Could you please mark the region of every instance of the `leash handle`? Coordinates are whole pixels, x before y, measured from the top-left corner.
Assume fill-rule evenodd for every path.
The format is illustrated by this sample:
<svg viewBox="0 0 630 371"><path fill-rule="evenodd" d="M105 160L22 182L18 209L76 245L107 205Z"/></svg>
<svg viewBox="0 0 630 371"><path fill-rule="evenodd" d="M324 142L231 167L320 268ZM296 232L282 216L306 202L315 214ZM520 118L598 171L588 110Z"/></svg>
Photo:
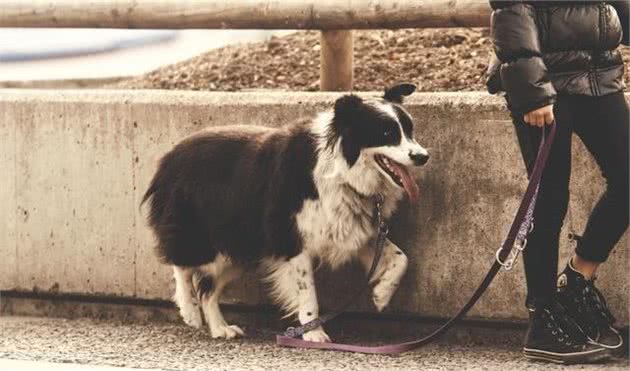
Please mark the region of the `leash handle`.
<svg viewBox="0 0 630 371"><path fill-rule="evenodd" d="M500 262L504 262L513 248L521 231L530 229L533 218L533 212L539 187L547 160L552 146L556 131L556 124L554 120L548 138L540 143L537 156L529 182L507 236L502 245L496 254L496 259L486 275L467 303L452 317L439 328L427 336L417 340L396 344L377 346L368 346L334 343L312 342L284 335L277 335L276 342L279 346L343 351L372 354L399 354L419 347L428 344L445 333L461 319L473 307L489 286L502 266Z"/></svg>

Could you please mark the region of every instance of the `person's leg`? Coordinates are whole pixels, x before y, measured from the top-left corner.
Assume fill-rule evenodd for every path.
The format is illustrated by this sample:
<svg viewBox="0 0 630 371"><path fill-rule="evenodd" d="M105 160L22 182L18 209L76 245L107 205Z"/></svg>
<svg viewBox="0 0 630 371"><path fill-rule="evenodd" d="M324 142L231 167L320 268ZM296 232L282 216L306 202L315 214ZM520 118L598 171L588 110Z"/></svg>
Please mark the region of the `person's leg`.
<svg viewBox="0 0 630 371"><path fill-rule="evenodd" d="M556 117L557 129L555 139L541 181L536 207L534 213L534 229L528 237L527 246L523 253L524 257L524 264L527 286L527 299L528 307L534 307L536 302L546 303L552 299L556 290L555 282L557 274L559 235L566 212L569 198L569 183L571 168L571 154L572 116L569 105L569 97L560 96L555 104L554 111ZM531 174L542 135L542 129L524 123L522 117L514 117L514 123L519 144L528 173Z"/></svg>
<svg viewBox="0 0 630 371"><path fill-rule="evenodd" d="M569 264L570 264L571 268L583 275L585 279L589 280L593 279L598 268L601 263L596 261L586 259L575 253L570 260Z"/></svg>
<svg viewBox="0 0 630 371"><path fill-rule="evenodd" d="M541 181L536 207L534 213L534 228L528 237L528 243L523 253L528 295L529 324L524 345L524 356L530 359L561 363L580 363L597 361L608 357L606 350L602 347L589 344L584 336L568 317L564 310L555 299L559 236L568 205L571 152L571 142L573 118L570 97L560 96L554 108L557 124L556 136ZM519 143L528 172L531 174L538 146L542 136L542 129L526 125L520 117L515 117L514 121Z"/></svg>
<svg viewBox="0 0 630 371"><path fill-rule="evenodd" d="M558 298L585 334L592 340L610 348L617 348L622 346L621 336L612 328L614 318L608 309L603 296L594 285L595 272L600 264L606 260L610 252L628 227L628 144L629 114L627 105L622 92L602 97L576 97L576 110L578 114L574 126L576 132L595 159L607 183L607 188L594 208L590 216L582 238L578 242L575 254L558 278Z"/></svg>
<svg viewBox="0 0 630 371"><path fill-rule="evenodd" d="M606 189L592 211L581 239L577 245L576 252L577 258L573 262L576 269L584 268L586 273L594 273L598 264L605 261L614 247L628 227L629 215L629 190L628 186L629 170L629 111L623 92L613 94L601 97L580 97L584 120L577 120L575 126L575 131L594 158L607 182Z"/></svg>

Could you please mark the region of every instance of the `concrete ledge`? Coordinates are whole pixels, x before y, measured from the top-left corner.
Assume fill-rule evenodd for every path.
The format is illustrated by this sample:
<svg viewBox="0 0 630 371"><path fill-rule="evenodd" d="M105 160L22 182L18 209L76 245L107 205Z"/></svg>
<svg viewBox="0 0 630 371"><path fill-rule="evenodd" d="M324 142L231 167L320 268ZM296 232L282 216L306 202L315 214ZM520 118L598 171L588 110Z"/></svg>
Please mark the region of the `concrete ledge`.
<svg viewBox="0 0 630 371"><path fill-rule="evenodd" d="M134 76L129 76L127 77L97 78L59 79L33 80L0 81L0 89L12 88L23 89L80 89L91 88L95 89L107 85L112 85Z"/></svg>
<svg viewBox="0 0 630 371"><path fill-rule="evenodd" d="M153 238L137 205L156 166L157 159L181 138L205 126L241 123L276 126L328 106L338 95L329 93L209 93L176 91L54 90L0 90L0 174L0 221L0 285L0 290L37 291L166 300L171 297L173 288L170 269L159 264L152 254ZM525 186L524 169L513 131L501 99L482 93L415 94L406 104L417 122L417 140L431 149L432 162L417 175L423 193L418 205L404 207L392 223L393 239L410 255L411 267L389 311L429 317L446 317L455 312L468 298L493 260L494 251L504 236ZM524 282L521 267L510 274L501 273L470 315L480 318L504 320L524 318ZM575 225L581 229L604 184L592 160L580 142L575 140L572 203ZM599 281L621 323L627 323L630 282L628 278L628 239L626 235L601 272ZM355 265L333 275L322 269L318 274L320 299L326 308L363 285L363 273ZM230 289L225 302L252 305L268 303L263 290L254 279L247 279ZM374 311L365 297L351 310L361 312ZM563 240L561 261L571 253L571 247Z"/></svg>

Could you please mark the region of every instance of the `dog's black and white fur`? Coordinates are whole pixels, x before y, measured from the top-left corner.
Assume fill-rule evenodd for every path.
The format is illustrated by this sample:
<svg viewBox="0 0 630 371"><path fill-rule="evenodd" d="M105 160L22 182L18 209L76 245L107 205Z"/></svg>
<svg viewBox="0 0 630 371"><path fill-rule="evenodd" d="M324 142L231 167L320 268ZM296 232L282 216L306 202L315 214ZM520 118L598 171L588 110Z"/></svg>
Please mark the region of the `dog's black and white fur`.
<svg viewBox="0 0 630 371"><path fill-rule="evenodd" d="M185 322L193 327L202 327L204 318L213 337L233 338L244 334L238 326L227 324L219 310L219 298L225 286L240 276L244 269L256 266L270 285L273 297L289 315L295 314L302 324L318 317L319 311L313 275L314 263L325 263L335 268L356 257L367 269L372 262L376 230L373 217L375 195L379 193L384 197L384 218L390 217L406 191L413 199L418 193L405 167L424 164L428 158L428 152L414 140L412 133L412 119L401 105L402 98L416 90L414 85L401 84L387 90L382 99L362 99L354 95L344 95L336 101L333 109L321 113L312 120L280 128L248 126L228 126L211 128L185 139L163 157L143 201L150 199L149 223L157 238L157 252L164 262L173 266L176 285L174 299ZM382 258L373 279L373 302L380 311L387 305L407 267L407 258L399 248L387 239ZM303 339L313 341L331 341L321 327L304 334Z"/></svg>

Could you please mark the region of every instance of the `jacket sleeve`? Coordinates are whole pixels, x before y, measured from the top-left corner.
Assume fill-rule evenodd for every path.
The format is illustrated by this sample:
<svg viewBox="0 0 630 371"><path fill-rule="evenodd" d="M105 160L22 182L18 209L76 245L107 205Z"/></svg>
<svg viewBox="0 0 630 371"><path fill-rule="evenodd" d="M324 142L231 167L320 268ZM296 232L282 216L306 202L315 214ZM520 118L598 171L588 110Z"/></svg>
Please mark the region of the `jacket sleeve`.
<svg viewBox="0 0 630 371"><path fill-rule="evenodd" d="M494 10L491 19L491 32L496 55L501 63L500 74L503 87L506 91L511 110L516 113L523 114L550 104L555 103L556 91L547 76L547 69L543 61L537 26L533 7L524 3L502 2L490 2Z"/></svg>
<svg viewBox="0 0 630 371"><path fill-rule="evenodd" d="M613 6L617 13L621 23L623 31L622 43L626 45L630 45L630 0L616 0L608 3Z"/></svg>

